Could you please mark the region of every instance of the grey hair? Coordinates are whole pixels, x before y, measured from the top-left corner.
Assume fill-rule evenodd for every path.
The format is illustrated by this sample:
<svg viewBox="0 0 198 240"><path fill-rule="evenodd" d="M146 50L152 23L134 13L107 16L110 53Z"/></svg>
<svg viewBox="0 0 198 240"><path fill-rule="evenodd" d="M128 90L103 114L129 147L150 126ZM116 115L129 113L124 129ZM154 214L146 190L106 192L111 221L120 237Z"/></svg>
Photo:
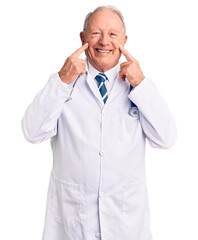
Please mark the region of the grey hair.
<svg viewBox="0 0 198 240"><path fill-rule="evenodd" d="M98 7L92 12L88 13L86 17L85 18L83 29L84 33L86 31L89 18L95 13L103 10L106 9L110 10L115 13L119 16L123 24L123 32L125 35L126 31L126 26L124 20L124 18L120 10L119 10L115 7L111 5L107 6L102 6Z"/></svg>

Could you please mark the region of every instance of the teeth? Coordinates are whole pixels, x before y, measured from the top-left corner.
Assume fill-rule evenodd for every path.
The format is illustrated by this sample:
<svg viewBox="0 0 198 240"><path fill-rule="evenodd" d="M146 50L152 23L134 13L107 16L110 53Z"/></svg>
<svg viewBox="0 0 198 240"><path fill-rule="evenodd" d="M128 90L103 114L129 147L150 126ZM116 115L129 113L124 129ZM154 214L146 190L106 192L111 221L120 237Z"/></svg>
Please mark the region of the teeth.
<svg viewBox="0 0 198 240"><path fill-rule="evenodd" d="M107 53L111 51L109 50L105 50L97 49L98 52Z"/></svg>

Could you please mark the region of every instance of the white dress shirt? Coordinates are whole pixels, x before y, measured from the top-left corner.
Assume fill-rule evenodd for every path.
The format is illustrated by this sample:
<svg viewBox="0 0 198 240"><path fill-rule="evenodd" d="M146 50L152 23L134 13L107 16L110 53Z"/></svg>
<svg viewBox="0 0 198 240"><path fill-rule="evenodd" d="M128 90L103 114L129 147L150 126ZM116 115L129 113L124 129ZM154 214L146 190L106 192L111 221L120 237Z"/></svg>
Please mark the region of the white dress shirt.
<svg viewBox="0 0 198 240"><path fill-rule="evenodd" d="M108 80L105 81L105 85L107 90L108 96L110 93L112 88L118 73L120 70L120 65L119 62L116 66L105 72L103 73L107 76ZM96 79L94 78L98 75L99 71L96 69L88 62L88 70L90 74L95 82L98 89L98 83Z"/></svg>

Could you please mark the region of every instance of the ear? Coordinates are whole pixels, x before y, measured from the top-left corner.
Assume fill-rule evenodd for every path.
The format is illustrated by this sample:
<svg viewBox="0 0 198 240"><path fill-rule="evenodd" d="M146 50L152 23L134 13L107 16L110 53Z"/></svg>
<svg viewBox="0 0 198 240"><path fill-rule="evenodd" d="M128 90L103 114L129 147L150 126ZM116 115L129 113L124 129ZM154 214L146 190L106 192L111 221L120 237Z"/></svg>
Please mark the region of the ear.
<svg viewBox="0 0 198 240"><path fill-rule="evenodd" d="M126 44L128 37L126 34L124 37L124 42L123 46Z"/></svg>
<svg viewBox="0 0 198 240"><path fill-rule="evenodd" d="M84 43L84 32L80 32L80 38L83 45Z"/></svg>

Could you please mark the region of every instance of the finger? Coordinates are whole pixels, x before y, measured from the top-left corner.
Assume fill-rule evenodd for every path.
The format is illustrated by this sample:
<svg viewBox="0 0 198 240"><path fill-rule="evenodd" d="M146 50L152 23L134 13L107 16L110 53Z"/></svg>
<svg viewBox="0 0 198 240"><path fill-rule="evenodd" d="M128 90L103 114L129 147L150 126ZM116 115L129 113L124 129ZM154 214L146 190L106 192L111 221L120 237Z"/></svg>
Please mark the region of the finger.
<svg viewBox="0 0 198 240"><path fill-rule="evenodd" d="M124 62L120 64L120 67L121 69L129 65L131 63L127 62Z"/></svg>
<svg viewBox="0 0 198 240"><path fill-rule="evenodd" d="M126 58L128 62L129 61L135 61L136 60L124 47L120 44L119 48L120 50Z"/></svg>
<svg viewBox="0 0 198 240"><path fill-rule="evenodd" d="M84 64L81 68L81 70L79 76L81 76L85 74L86 72L86 66Z"/></svg>
<svg viewBox="0 0 198 240"><path fill-rule="evenodd" d="M82 64L80 63L85 64L85 60L72 57L71 56L70 60L72 63L77 64Z"/></svg>
<svg viewBox="0 0 198 240"><path fill-rule="evenodd" d="M123 71L120 71L119 74L120 79L123 81L125 81L126 76Z"/></svg>
<svg viewBox="0 0 198 240"><path fill-rule="evenodd" d="M86 43L83 45L70 56L73 57L78 58L88 47L88 43Z"/></svg>
<svg viewBox="0 0 198 240"><path fill-rule="evenodd" d="M80 73L84 71L85 70L86 72L86 65L84 61L84 63L80 62L79 63L75 63L71 69L71 71L73 71L77 73Z"/></svg>

